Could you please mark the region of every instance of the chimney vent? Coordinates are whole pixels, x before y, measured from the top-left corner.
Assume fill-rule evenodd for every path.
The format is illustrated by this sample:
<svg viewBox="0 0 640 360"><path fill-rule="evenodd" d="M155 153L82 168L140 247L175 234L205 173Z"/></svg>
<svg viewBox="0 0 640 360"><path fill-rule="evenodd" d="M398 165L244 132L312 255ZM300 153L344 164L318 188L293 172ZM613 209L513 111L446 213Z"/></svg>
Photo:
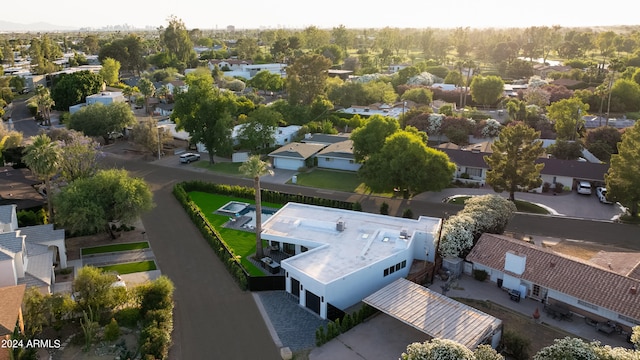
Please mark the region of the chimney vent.
<svg viewBox="0 0 640 360"><path fill-rule="evenodd" d="M637 290L636 286L632 286L629 290L629 293L633 295L636 295L637 294Z"/></svg>

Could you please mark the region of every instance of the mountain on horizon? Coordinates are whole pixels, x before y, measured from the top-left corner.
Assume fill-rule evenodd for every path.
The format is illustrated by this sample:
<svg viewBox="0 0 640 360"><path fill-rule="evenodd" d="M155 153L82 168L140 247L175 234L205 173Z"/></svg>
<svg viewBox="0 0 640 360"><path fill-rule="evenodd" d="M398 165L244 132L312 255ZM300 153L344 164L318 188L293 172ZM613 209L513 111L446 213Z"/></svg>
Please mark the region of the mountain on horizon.
<svg viewBox="0 0 640 360"><path fill-rule="evenodd" d="M39 22L28 24L23 24L0 20L0 32L28 32L51 31L62 31L77 30L77 28L65 26L54 25L49 23L43 22Z"/></svg>

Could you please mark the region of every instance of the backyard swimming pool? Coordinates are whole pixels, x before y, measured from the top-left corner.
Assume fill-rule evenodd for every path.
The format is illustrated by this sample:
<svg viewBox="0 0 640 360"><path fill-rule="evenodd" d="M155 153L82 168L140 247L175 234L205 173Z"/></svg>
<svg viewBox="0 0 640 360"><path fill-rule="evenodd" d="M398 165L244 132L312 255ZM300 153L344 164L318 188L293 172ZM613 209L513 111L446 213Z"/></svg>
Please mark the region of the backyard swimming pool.
<svg viewBox="0 0 640 360"><path fill-rule="evenodd" d="M250 204L246 203L235 201L231 201L226 204L217 210L217 212L222 214L227 215L233 216L239 214L246 209L249 205Z"/></svg>
<svg viewBox="0 0 640 360"><path fill-rule="evenodd" d="M231 201L216 211L216 213L230 217L229 222L225 225L228 227L232 227L241 230L246 230L250 231L255 229L256 223L255 217L256 213L255 206L249 204L236 201ZM266 208L262 207L262 215L261 222L263 223L275 213L278 209Z"/></svg>

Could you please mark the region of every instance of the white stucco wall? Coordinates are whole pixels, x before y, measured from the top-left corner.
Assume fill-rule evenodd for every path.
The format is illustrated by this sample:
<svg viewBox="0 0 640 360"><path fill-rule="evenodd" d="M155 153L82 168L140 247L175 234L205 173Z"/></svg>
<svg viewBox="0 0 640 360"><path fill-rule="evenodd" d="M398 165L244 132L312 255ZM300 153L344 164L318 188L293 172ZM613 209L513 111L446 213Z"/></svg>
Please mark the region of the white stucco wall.
<svg viewBox="0 0 640 360"><path fill-rule="evenodd" d="M12 286L17 284L17 275L15 271L14 264L14 259L7 259L0 262L0 287Z"/></svg>

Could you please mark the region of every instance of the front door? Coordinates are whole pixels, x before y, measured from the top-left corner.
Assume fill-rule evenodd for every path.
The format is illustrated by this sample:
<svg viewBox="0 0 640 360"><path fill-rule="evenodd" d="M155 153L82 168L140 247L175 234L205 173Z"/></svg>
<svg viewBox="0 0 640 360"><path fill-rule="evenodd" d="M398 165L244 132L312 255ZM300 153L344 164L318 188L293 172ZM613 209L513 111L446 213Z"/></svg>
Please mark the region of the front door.
<svg viewBox="0 0 640 360"><path fill-rule="evenodd" d="M291 280L291 292L294 296L299 297L300 295L300 282L296 279L292 277Z"/></svg>

